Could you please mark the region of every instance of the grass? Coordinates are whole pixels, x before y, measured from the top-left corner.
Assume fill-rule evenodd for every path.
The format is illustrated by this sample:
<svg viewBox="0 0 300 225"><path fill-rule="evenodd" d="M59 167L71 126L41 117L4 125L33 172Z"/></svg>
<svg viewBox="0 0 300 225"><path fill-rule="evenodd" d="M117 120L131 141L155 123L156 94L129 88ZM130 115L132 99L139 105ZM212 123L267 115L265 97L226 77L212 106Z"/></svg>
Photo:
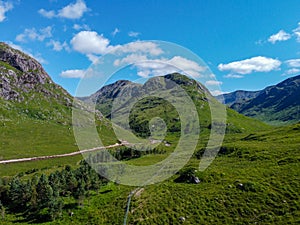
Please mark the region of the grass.
<svg viewBox="0 0 300 225"><path fill-rule="evenodd" d="M299 171L300 147L299 124L291 126L278 128L262 132L227 135L223 145L234 150L219 155L205 171L196 173L201 181L199 185L174 182L177 175L162 183L146 186L140 195L135 195L132 199L128 219L128 224L180 224L179 217L185 217L185 224L296 224L300 222L300 199L299 192L300 186ZM80 207L73 200L64 199L67 205L61 218L56 221L43 224L86 224L86 220L91 224L122 224L128 195L135 187L122 186L110 183L107 187L103 187L99 193L93 192L85 201L84 206ZM157 160L163 159L164 155L147 155L128 162L140 166L156 163ZM8 214L5 224L15 223L20 217ZM194 157L187 164L197 169L200 161ZM74 211L74 216L70 217L67 212ZM243 184L242 189L238 184Z"/></svg>
<svg viewBox="0 0 300 225"><path fill-rule="evenodd" d="M51 171L56 170L60 168L62 168L66 165L76 165L81 159L82 161L82 157L81 155L78 155L74 156L61 158L51 159L37 161L23 162L19 163L3 164L0 165L0 177L11 177L20 173L24 173L29 172L33 169L37 169L39 171L37 172L44 171Z"/></svg>
<svg viewBox="0 0 300 225"><path fill-rule="evenodd" d="M300 161L300 124L282 127L272 127L253 119L241 115L228 109L226 135L219 154L210 166L204 171L197 171L196 174L201 180L200 184L176 183L177 174L173 176L164 182L144 187L140 194L133 196L128 216L128 224L180 224L179 217L185 217L185 224L295 224L300 223L300 184L299 179L300 169L299 165ZM0 155L4 159L56 154L77 151L70 123L58 123L17 114L19 117L10 116L8 108L3 108L6 117L0 121L0 138L1 142ZM128 194L137 188L110 183L98 192L91 192L86 198L83 205L79 206L75 200L70 198L64 198L65 207L60 218L55 221L42 224L123 224ZM23 179L34 174L28 174L24 173L34 168L38 169L35 173L49 173L62 168L67 164L76 165L82 156L79 156L31 162L1 165L0 176L12 176L24 171ZM197 170L201 159L198 159L207 143L210 123L208 107L201 99L205 96L199 95L193 95L196 83L186 89L192 96L197 108L203 110L198 112L202 130L196 150L199 154L191 158L186 166ZM151 154L127 161L126 163L138 166L152 165L168 157L176 145L178 138L175 133L169 132L167 138L172 147L161 145L160 154ZM97 127L104 145L112 144L117 141L110 123L104 119ZM7 213L5 218L0 220L0 224L26 224L21 215ZM136 127L155 110L136 112ZM179 76L180 82L189 82L184 78ZM74 212L74 217L69 216L70 211ZM126 137L128 131L121 130Z"/></svg>
<svg viewBox="0 0 300 225"><path fill-rule="evenodd" d="M1 139L0 157L2 160L6 159L19 158L48 155L59 154L77 151L78 149L73 134L72 130L70 126L64 126L54 123L44 121L34 120L20 120L16 123L11 121L7 121L4 125L0 126L0 141Z"/></svg>

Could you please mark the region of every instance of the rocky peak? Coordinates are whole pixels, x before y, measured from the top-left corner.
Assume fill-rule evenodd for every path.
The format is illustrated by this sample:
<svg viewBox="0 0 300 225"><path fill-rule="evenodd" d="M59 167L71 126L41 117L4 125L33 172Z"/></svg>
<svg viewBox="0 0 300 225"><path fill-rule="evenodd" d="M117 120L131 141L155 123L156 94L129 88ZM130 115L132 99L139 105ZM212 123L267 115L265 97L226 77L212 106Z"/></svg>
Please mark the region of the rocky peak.
<svg viewBox="0 0 300 225"><path fill-rule="evenodd" d="M36 95L35 93L42 93L45 98L53 97L57 99L61 97L65 99L63 104L70 104L71 98L67 92L59 86L54 83L38 61L22 52L18 50L13 48L6 44L0 41L0 98L7 100L11 100L20 102L24 100L25 96L32 96L29 98L34 99Z"/></svg>
<svg viewBox="0 0 300 225"><path fill-rule="evenodd" d="M20 71L26 73L31 73L38 74L46 79L49 78L47 74L44 70L42 66L38 61L31 57L16 49L14 49L8 45L2 42L0 42L0 61L6 62L8 64Z"/></svg>

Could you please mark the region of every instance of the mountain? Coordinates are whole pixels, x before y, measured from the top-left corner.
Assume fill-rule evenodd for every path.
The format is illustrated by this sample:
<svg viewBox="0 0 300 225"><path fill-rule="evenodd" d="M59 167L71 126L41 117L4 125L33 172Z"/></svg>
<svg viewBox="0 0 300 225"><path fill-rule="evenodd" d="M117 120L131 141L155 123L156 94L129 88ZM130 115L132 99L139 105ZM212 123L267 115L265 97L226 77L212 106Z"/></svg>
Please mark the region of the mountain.
<svg viewBox="0 0 300 225"><path fill-rule="evenodd" d="M125 122L128 114L129 125L136 135L146 138L158 124L158 133L165 128L157 116L164 120L169 133L163 143L151 149L145 146L144 152L138 154L131 148L110 149L113 154L127 164L137 166L140 171L147 165L155 166L159 162L169 162L165 159L183 155L174 149L181 135L185 135L186 129L179 133L181 118L175 107L176 97L182 97L186 93L194 103L198 114L201 132L194 154L184 167L170 178L160 183L138 187L133 187L97 179L97 175L84 163L77 163L82 159L80 155L40 161L6 164L0 164L0 208L2 216L1 224L12 224L16 222L23 224L33 223L38 224L123 224L125 215L129 224L258 224L299 224L299 151L300 145L299 136L300 124L273 128L255 119L244 116L227 107L226 134L218 155L206 170L202 171L198 169L203 159L202 155L212 126L210 106L225 106L215 100L203 85L183 75L175 73L149 79L145 84L136 84L129 81L119 81L104 87L92 96L83 99L88 102L95 102L106 117L119 122ZM70 104L73 98L63 89L54 83L36 60L1 43L0 78L1 82L0 111L0 160L74 152L78 150L70 122L72 114ZM102 119L97 127L102 140L105 135L105 145L116 142L108 120ZM180 110L186 110L186 117L191 117L195 112L185 107L187 102L178 105ZM97 151L92 160L97 162L104 151ZM154 176L159 176L162 169L172 169L174 165L166 164ZM121 164L113 162L121 173L126 172ZM117 179L136 179L136 177L121 177ZM197 184L191 183L191 178L197 178ZM47 204L42 196L47 193ZM58 217L47 216L56 212ZM216 124L222 115L217 114ZM272 88L267 93L277 93ZM288 84L281 88L295 85ZM189 149L189 142L184 146Z"/></svg>
<svg viewBox="0 0 300 225"><path fill-rule="evenodd" d="M70 107L72 103L73 99L71 95L61 87L53 82L49 75L45 71L38 61L20 51L15 49L4 43L0 43L0 93L1 115L3 117L10 117L10 118L22 116L44 120L50 120L63 123L70 119L69 116L71 111Z"/></svg>
<svg viewBox="0 0 300 225"><path fill-rule="evenodd" d="M177 85L188 94L194 103L198 112L200 125L203 130L210 129L212 125L211 118L210 103L216 107L220 105L204 85L179 73L174 73L158 77L151 78L143 84L136 84L130 81L121 80L103 87L91 96L82 98L80 99L88 102L92 102L96 103L96 107L104 115L108 118L111 118L111 112L115 113L115 118L119 115L120 118L131 110L129 116L129 122L132 130L138 135L145 137L149 136L150 132L149 123L153 117L160 117L166 121L169 131L174 132L180 130L180 123L178 113L170 103L164 97L164 95L170 95L174 94L175 90L172 90L172 85ZM227 111L227 132L239 133L244 131L262 129L266 128L266 125L256 120L244 116L228 108ZM152 97L148 97L138 100L132 109L127 108L132 104L131 101L136 101L138 97L136 96L149 95L156 95L157 90L165 90L167 91L157 94L160 96ZM118 100L118 95L120 94L128 97Z"/></svg>
<svg viewBox="0 0 300 225"><path fill-rule="evenodd" d="M0 138L1 142L0 147L0 160L18 158L56 154L60 154L77 151L78 149L71 127L72 121L72 107L73 97L59 85L55 84L39 62L21 51L15 49L4 43L0 43ZM1 167L1 170L9 172L9 166ZM54 160L47 164L55 164ZM78 102L75 107L81 107Z"/></svg>
<svg viewBox="0 0 300 225"><path fill-rule="evenodd" d="M113 101L118 95L121 91L125 91L122 89L126 88L129 90L133 91L139 88L141 85L132 82L127 80L119 80L114 83L110 84L109 84L103 87L95 93L88 97L79 97L80 100L87 102L96 103L96 109L98 109L104 116L109 118L110 116Z"/></svg>
<svg viewBox="0 0 300 225"><path fill-rule="evenodd" d="M254 92L244 92L239 91L224 95L225 103L229 105L233 109L247 116L253 117L271 124L289 124L297 122L300 120L300 97L299 99L300 91L300 75L287 79L281 82L276 85L270 86L260 91Z"/></svg>
<svg viewBox="0 0 300 225"><path fill-rule="evenodd" d="M260 93L260 91L248 91L239 90L221 95L216 96L217 100L229 106L229 107L233 105L233 104L242 103L249 100L254 98L258 96Z"/></svg>

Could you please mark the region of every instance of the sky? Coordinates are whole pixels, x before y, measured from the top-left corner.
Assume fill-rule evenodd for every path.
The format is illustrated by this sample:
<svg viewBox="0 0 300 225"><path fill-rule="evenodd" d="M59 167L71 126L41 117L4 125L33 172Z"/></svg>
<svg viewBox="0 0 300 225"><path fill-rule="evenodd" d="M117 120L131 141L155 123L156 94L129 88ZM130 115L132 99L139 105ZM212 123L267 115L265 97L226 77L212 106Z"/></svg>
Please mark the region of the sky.
<svg viewBox="0 0 300 225"><path fill-rule="evenodd" d="M40 62L53 80L74 95L81 79L85 76L92 63L96 63L109 54L120 58L114 58L113 65L135 65L135 76L126 75L124 71L110 80L146 78L153 75L165 75L160 73L171 72L170 67L160 65L169 64L184 70L193 75L200 78L205 63L211 72L205 84L213 94L225 93L237 90L259 90L284 80L290 77L300 74L300 4L298 0L276 0L268 1L254 0L248 1L228 0L224 1L218 0L205 1L201 0L146 0L142 1L134 0L127 1L115 0L44 0L40 1L32 0L0 0L0 40L29 54ZM185 49L182 54L160 44L166 42L175 44ZM141 64L144 60L151 60L155 63ZM190 56L194 54L201 58L202 62ZM173 54L163 54L167 51L175 52ZM189 50L192 54L185 54Z"/></svg>

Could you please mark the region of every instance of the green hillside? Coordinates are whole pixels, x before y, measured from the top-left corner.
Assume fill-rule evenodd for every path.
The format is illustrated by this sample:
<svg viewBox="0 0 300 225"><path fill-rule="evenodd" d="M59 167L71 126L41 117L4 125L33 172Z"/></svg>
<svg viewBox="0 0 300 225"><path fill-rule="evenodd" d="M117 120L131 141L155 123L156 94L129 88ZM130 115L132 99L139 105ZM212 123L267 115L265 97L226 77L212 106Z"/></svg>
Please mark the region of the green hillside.
<svg viewBox="0 0 300 225"><path fill-rule="evenodd" d="M211 106L222 107L210 94L203 85L181 74L170 74L149 80L143 85L130 84L130 88L126 89L126 82L119 82L105 87L93 96L92 102L98 103L98 110L104 109L106 118L97 118L96 123L98 132L105 145L114 144L117 140L110 119L119 124L125 123L124 112L129 116L129 127L135 135L145 140L153 139L163 141L153 149L141 152L129 147L116 147L109 152L118 159L128 164L139 166L151 165L161 161L172 155L181 135L181 122L192 115L192 111L181 117L175 107L164 98L172 93L166 87L174 82L188 94L195 106L200 126L200 137L196 144L196 149L188 163L180 171L163 182L142 187L135 187L120 185L109 181L98 174L85 163L80 155L68 157L10 164L0 164L0 224L124 224L124 219L127 214L127 224L300 224L299 166L300 160L300 124L280 127L272 127L227 108L225 123L218 112L214 116L215 121L211 121ZM71 107L72 97L60 87L54 83L38 63L28 56L1 43L0 60L1 58L0 83L2 88L0 94L0 160L73 152L77 150L71 119ZM217 157L205 171L199 171L199 167L212 127L226 128L225 137ZM158 96L141 99L134 103L138 92L149 93L159 87L164 90ZM118 91L128 94L126 101L117 101ZM92 153L89 160L96 162L102 153ZM130 138L127 127L118 130ZM190 123L188 127L193 131L197 124ZM158 117L164 119L165 125L159 120L151 120ZM84 105L77 102L76 111ZM199 184L194 183L195 177L199 179ZM113 104L114 100L123 104ZM130 109L122 105L126 106L135 105ZM185 107L178 108L184 112ZM85 97L86 102L92 100ZM166 138L162 135L166 130Z"/></svg>
<svg viewBox="0 0 300 225"><path fill-rule="evenodd" d="M179 174L162 183L139 188L132 198L128 215L128 224L180 224L180 216L185 218L185 224L298 224L300 219L299 188L299 164L300 160L299 147L299 123L292 126L274 129L270 131L258 132L254 134L238 134L227 136L220 153L208 169L203 172L194 172L201 182L197 184L182 182L176 182ZM100 187L99 191L90 191L79 205L78 200L67 197L62 197L65 204L61 216L52 222L46 222L42 224L86 224L86 220L91 224L123 224L128 195L137 188L109 183ZM13 214L7 213L4 224L18 223L23 224L31 222L23 219L22 214ZM197 169L199 161L196 154L190 161L186 168ZM147 161L148 156L144 156L135 160L142 162ZM75 214L70 218L69 211ZM35 173L40 175L44 171L39 171ZM28 174L23 178L28 180Z"/></svg>

